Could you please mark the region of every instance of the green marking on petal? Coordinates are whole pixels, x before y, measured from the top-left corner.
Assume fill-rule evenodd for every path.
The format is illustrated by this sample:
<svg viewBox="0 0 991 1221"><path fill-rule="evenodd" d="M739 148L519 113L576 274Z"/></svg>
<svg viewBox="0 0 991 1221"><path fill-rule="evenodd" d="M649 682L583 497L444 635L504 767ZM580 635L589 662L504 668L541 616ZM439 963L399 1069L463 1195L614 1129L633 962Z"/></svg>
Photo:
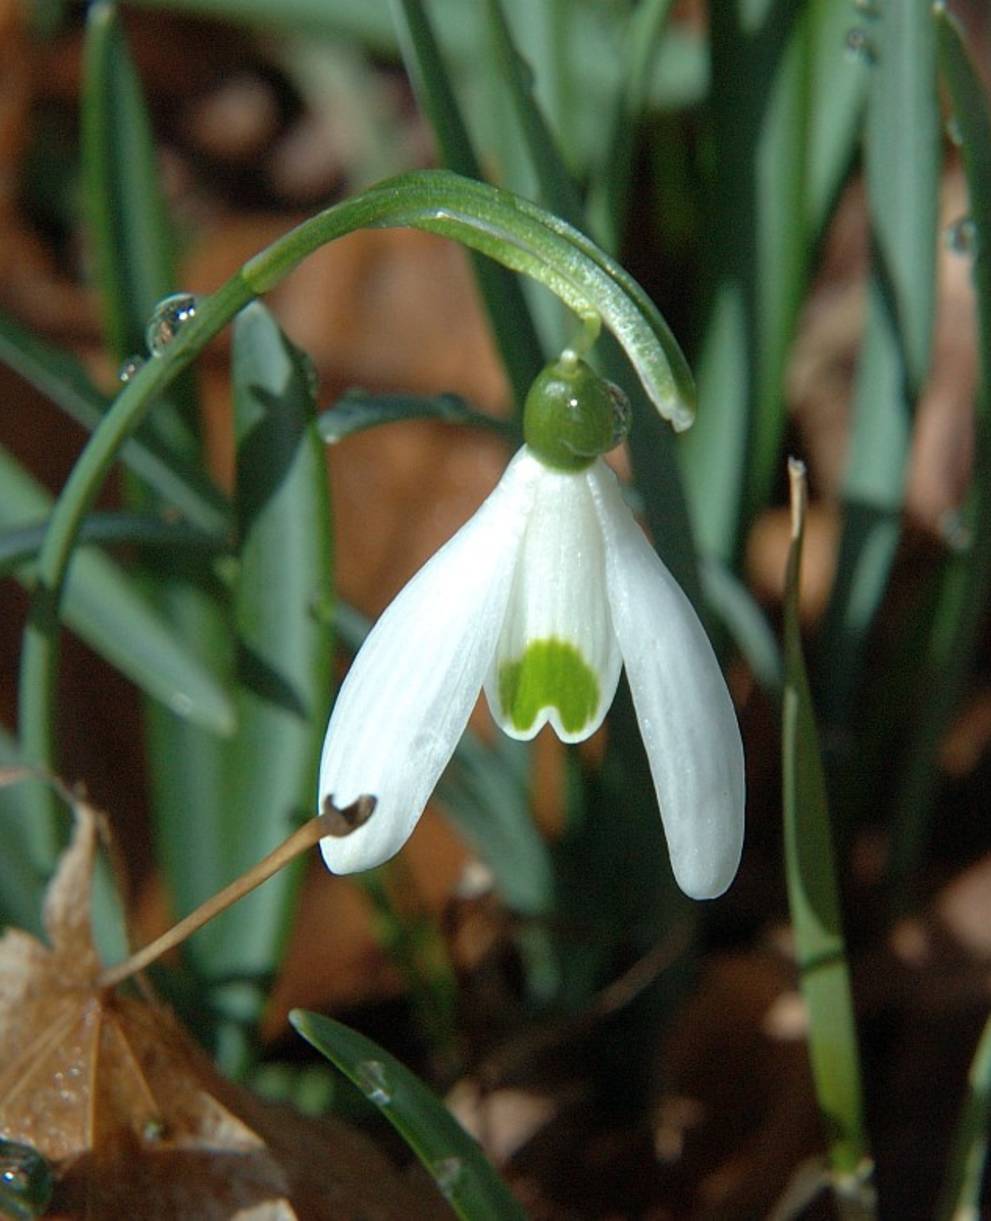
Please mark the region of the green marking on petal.
<svg viewBox="0 0 991 1221"><path fill-rule="evenodd" d="M499 669L499 698L504 714L520 732L527 732L542 710L556 706L564 730L570 734L576 733L593 718L600 701L598 677L574 645L554 638L531 641L520 660L503 664Z"/></svg>

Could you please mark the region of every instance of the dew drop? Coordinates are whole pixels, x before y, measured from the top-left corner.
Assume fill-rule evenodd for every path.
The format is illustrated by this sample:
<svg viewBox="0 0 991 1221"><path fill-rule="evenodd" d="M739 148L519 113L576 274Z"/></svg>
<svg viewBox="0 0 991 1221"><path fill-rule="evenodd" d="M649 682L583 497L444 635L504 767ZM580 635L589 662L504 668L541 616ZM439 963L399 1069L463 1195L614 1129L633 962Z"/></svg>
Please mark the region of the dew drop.
<svg viewBox="0 0 991 1221"><path fill-rule="evenodd" d="M461 1158L453 1156L435 1161L431 1167L431 1173L438 1187L447 1200L451 1200L461 1182L465 1167Z"/></svg>
<svg viewBox="0 0 991 1221"><path fill-rule="evenodd" d="M848 58L854 61L868 65L876 64L877 56L875 46L872 40L863 28L855 27L847 32L844 42L845 50Z"/></svg>
<svg viewBox="0 0 991 1221"><path fill-rule="evenodd" d="M951 143L958 147L962 145L963 141L963 136L959 120L956 115L951 115L946 122L946 134Z"/></svg>
<svg viewBox="0 0 991 1221"><path fill-rule="evenodd" d="M384 1064L376 1060L369 1060L358 1063L355 1074L357 1085L371 1102L379 1106L385 1105L391 1101L392 1093Z"/></svg>
<svg viewBox="0 0 991 1221"><path fill-rule="evenodd" d="M865 17L875 19L879 17L881 13L881 0L853 0L853 6L856 11Z"/></svg>
<svg viewBox="0 0 991 1221"><path fill-rule="evenodd" d="M944 240L947 247L952 253L959 255L972 255L976 253L977 241L977 233L976 226L972 218L967 215L958 219L948 226L944 234Z"/></svg>
<svg viewBox="0 0 991 1221"><path fill-rule="evenodd" d="M145 359L138 355L127 357L120 365L117 376L120 382L125 384L131 381L145 364Z"/></svg>
<svg viewBox="0 0 991 1221"><path fill-rule="evenodd" d="M175 338L182 326L195 316L197 305L196 297L187 293L177 293L164 298L154 309L146 330L146 342L152 356L161 356L170 342Z"/></svg>
<svg viewBox="0 0 991 1221"><path fill-rule="evenodd" d="M53 1193L53 1177L47 1162L33 1147L16 1142L0 1139L0 1213L5 1216L39 1216L45 1211Z"/></svg>

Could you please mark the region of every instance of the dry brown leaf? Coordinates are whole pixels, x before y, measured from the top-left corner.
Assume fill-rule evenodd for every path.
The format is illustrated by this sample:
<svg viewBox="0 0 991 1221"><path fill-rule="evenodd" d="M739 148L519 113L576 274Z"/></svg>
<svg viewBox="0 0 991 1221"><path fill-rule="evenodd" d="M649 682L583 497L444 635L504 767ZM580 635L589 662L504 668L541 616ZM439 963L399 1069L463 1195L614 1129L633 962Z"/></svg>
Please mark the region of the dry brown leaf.
<svg viewBox="0 0 991 1221"><path fill-rule="evenodd" d="M422 1198L368 1142L334 1121L316 1123L269 1108L221 1078L167 1010L145 999L115 993L99 985L101 966L91 932L90 903L98 814L82 803L76 806L76 831L45 897L44 926L49 945L20 930L7 931L0 943L0 1135L33 1146L55 1166L59 1182L53 1207L58 1216L226 1219L245 1221L290 1221L294 1218L387 1218L434 1215L431 1198Z"/></svg>

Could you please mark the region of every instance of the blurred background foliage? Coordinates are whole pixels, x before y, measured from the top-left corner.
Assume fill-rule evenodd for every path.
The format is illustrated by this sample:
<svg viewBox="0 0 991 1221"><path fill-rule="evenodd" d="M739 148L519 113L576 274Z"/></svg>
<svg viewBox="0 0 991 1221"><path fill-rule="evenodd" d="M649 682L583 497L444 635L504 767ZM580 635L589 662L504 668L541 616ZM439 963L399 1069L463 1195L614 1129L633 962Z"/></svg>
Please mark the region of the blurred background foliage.
<svg viewBox="0 0 991 1221"><path fill-rule="evenodd" d="M635 430L617 461L656 546L707 620L737 703L748 756L748 834L741 874L724 899L693 907L674 888L629 697L622 688L605 730L579 749L499 738L480 708L415 836L398 859L367 877L332 879L315 860L282 875L196 936L153 980L227 1075L308 1115L333 1112L387 1140L363 1088L449 1188L454 1157L436 1159L449 1135L414 1083L399 1122L355 1066L361 1036L312 1016L296 1025L359 1085L353 1091L291 1033L291 1007L332 1011L416 1069L473 1133L533 1217L862 1216L871 1203L850 1187L872 1147L882 1216L978 1216L989 1075L987 1046L970 1065L987 1012L991 917L989 742L991 183L987 6L908 0L363 0L146 0L120 5L0 0L0 384L0 552L4 673L0 761L41 760L108 810L128 870L134 939L142 943L257 861L311 812L314 767L335 682L376 614L492 487L518 434L517 408L533 375L571 334L572 319L546 290L429 233L363 230L319 249L199 355L128 441L82 532L61 614L67 633L50 717L30 663L18 694L18 661L47 515L87 437L148 355L147 325L182 322L169 293L209 294L290 226L392 174L437 165L514 190L577 226L633 273L670 323L698 378L699 419L678 441L656 415L612 340L597 345L599 367L631 394ZM0 918L35 930L61 824L42 784L0 790ZM789 518L785 455L805 460L810 501L796 532ZM486 1215L480 1196L450 1190L461 1215ZM822 1151L849 1191L823 1192Z"/></svg>

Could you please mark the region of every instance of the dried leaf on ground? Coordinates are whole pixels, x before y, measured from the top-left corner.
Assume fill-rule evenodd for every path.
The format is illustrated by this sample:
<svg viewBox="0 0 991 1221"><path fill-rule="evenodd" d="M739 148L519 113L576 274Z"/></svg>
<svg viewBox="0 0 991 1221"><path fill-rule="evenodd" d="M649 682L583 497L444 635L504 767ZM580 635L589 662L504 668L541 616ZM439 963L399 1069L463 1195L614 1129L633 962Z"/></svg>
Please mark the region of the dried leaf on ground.
<svg viewBox="0 0 991 1221"><path fill-rule="evenodd" d="M8 930L0 943L0 1136L34 1146L55 1168L59 1177L53 1216L231 1219L258 1221L363 1217L432 1216L432 1206L367 1141L334 1121L313 1122L267 1107L221 1078L167 1010L148 1000L116 993L99 985L101 965L91 934L90 903L98 815L80 803L74 837L49 888L43 913L48 946L21 930Z"/></svg>

